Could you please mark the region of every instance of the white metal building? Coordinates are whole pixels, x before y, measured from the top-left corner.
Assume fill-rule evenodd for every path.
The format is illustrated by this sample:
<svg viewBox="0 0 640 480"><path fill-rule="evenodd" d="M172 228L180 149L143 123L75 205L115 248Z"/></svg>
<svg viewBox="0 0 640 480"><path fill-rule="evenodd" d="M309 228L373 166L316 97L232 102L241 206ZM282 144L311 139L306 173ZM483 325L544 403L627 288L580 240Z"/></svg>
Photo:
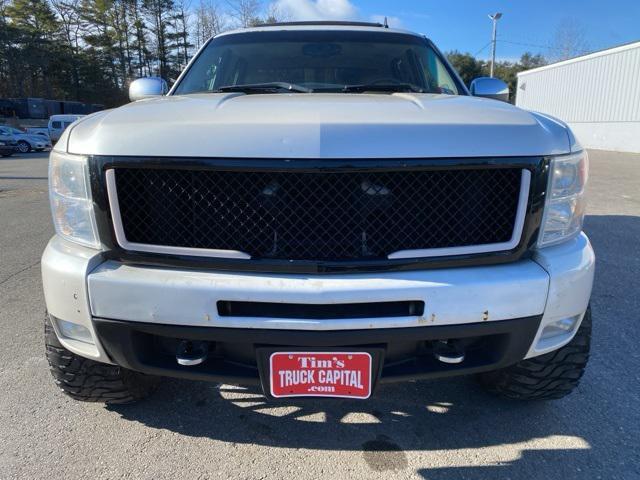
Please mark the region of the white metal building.
<svg viewBox="0 0 640 480"><path fill-rule="evenodd" d="M640 41L519 73L516 100L516 105L523 108L549 114L568 123L583 146L589 148L640 153Z"/></svg>

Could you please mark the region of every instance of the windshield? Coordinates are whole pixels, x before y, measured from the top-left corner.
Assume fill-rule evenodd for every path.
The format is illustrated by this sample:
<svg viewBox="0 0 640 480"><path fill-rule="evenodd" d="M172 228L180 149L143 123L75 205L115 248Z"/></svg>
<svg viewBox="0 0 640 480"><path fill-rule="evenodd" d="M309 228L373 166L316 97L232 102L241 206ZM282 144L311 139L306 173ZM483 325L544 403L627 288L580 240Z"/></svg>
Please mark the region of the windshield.
<svg viewBox="0 0 640 480"><path fill-rule="evenodd" d="M203 92L216 92L232 86L253 86L254 91L258 87L270 84L270 89L264 89L266 93L275 93L279 91L316 92L334 91L339 92L394 91L394 86L398 86L397 91L411 91L448 94L460 94L458 86L437 54L426 39L412 35L387 32L355 31L313 31L297 30L293 31L263 31L224 35L212 40L199 55L175 89L174 94L185 94ZM297 88L274 88L274 83L293 85Z"/></svg>

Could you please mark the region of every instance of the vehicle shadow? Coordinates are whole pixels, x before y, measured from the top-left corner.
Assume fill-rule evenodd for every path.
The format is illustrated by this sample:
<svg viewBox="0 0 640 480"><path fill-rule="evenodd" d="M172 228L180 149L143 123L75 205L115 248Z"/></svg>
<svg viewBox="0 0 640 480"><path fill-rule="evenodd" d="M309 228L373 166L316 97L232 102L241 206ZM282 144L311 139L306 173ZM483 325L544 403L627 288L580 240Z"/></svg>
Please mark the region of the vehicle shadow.
<svg viewBox="0 0 640 480"><path fill-rule="evenodd" d="M640 237L640 216L590 216L585 225L596 251L605 260L599 263L593 298L595 350L583 381L574 393L560 401L525 403L506 400L486 394L472 377L382 385L371 400L364 401L303 399L268 402L257 389L166 379L154 397L138 405L107 407L124 419L156 429L164 429L184 435L259 446L334 451L359 451L372 471L393 473L412 469L425 479L486 478L597 478L596 472L610 472L602 478L640 478L640 466L633 462L639 438L637 427L626 427L640 417L636 405L627 401L635 387L629 383L640 366L637 358L623 357L638 336L640 328L631 310L636 304L622 302L609 305L628 285L637 283L639 255L637 242L630 244L630 239ZM407 454L415 451L444 456L446 460L417 462ZM618 328L628 333L621 339L619 330L599 327L615 320ZM611 365L624 365L619 375L611 376ZM611 447L623 435L624 445L617 449ZM458 465L444 468L443 464Z"/></svg>
<svg viewBox="0 0 640 480"><path fill-rule="evenodd" d="M453 379L382 385L373 399L364 402L332 399L267 402L259 390L248 388L173 380L164 383L157 395L144 404L107 407L124 418L157 429L166 429L183 435L258 446L333 451L356 451L372 472L400 473L413 470L427 479L474 478L528 478L558 478L562 470L564 478L580 478L573 466L583 465L609 448L581 426L588 423L586 412L580 410L580 404L586 400L580 390L565 400L546 403L527 403L510 401L490 396L469 376ZM467 452L475 448L499 464L492 467L483 464L461 468L430 468L432 463L424 459L417 468L410 452L421 452L447 456L446 451ZM544 438L549 450L537 450L540 446L527 443Z"/></svg>
<svg viewBox="0 0 640 480"><path fill-rule="evenodd" d="M535 423L535 431L527 431L527 438L554 434L554 422L545 422L546 412L553 408L548 403L527 404L503 400L484 393L472 378L459 378L439 381L381 385L373 398L366 401L335 399L298 399L267 401L259 389L179 380L166 380L153 398L139 405L107 407L123 417L152 427L166 429L190 436L207 437L229 442L262 444L272 446L335 450L362 449L368 441L371 449L389 452L405 448L428 450L468 448L523 440L514 429L497 430L498 436L487 437L481 431L496 431L495 421L505 424L519 422L524 414L540 417L543 421ZM402 448L395 443L402 437Z"/></svg>

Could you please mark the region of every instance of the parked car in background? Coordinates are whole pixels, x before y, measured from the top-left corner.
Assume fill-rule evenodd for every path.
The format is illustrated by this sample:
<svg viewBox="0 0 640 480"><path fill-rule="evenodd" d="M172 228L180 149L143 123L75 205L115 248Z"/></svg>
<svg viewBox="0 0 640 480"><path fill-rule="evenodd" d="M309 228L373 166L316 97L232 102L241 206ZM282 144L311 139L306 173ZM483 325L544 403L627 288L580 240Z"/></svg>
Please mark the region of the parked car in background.
<svg viewBox="0 0 640 480"><path fill-rule="evenodd" d="M5 157L11 156L15 151L15 147L13 146L8 145L6 141L0 140L0 156Z"/></svg>
<svg viewBox="0 0 640 480"><path fill-rule="evenodd" d="M0 127L0 156L7 157L13 154L16 150L17 146L17 142L15 138L9 132L5 132L4 128Z"/></svg>
<svg viewBox="0 0 640 480"><path fill-rule="evenodd" d="M41 151L52 147L51 141L46 137L39 135L26 132L12 127L4 126L0 128L0 130L14 136L17 143L17 151L23 153L27 153L31 151Z"/></svg>
<svg viewBox="0 0 640 480"><path fill-rule="evenodd" d="M52 115L49 119L48 128L49 136L52 142L57 142L67 127L75 121L85 115Z"/></svg>
<svg viewBox="0 0 640 480"><path fill-rule="evenodd" d="M49 138L49 132L48 127L30 127L25 129L27 133L32 134L34 134L42 136Z"/></svg>

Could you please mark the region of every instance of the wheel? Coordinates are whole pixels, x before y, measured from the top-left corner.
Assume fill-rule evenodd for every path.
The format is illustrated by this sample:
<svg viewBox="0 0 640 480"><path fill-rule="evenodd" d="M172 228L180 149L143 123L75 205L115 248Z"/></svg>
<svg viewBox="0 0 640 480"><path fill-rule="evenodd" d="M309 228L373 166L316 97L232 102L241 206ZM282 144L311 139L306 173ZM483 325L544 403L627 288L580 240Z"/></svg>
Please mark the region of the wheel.
<svg viewBox="0 0 640 480"><path fill-rule="evenodd" d="M578 385L588 363L590 347L592 324L590 307L586 312L580 327L571 342L557 350L534 358L523 360L512 366L499 370L479 375L479 379L485 388L492 393L509 398L523 400L545 400L562 398L572 392Z"/></svg>
<svg viewBox="0 0 640 480"><path fill-rule="evenodd" d="M20 153L28 153L31 149L31 147L29 143L23 140L19 140L21 141L18 141L17 148Z"/></svg>
<svg viewBox="0 0 640 480"><path fill-rule="evenodd" d="M67 395L76 400L87 402L101 402L109 404L121 404L132 403L147 397L155 390L159 382L159 378L131 371L118 366L96 362L77 355L64 348L60 343L51 324L48 313L45 317L45 325L44 329L46 353L51 372L58 387Z"/></svg>

